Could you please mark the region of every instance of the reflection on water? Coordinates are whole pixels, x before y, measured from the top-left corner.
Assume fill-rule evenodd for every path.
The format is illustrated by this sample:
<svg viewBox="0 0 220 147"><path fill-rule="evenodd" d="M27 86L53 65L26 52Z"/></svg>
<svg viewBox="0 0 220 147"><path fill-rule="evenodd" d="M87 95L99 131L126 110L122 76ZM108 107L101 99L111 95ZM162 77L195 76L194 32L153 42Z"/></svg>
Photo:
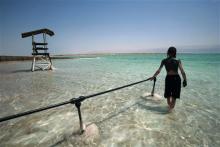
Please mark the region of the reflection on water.
<svg viewBox="0 0 220 147"><path fill-rule="evenodd" d="M191 69L186 60L186 71L189 77L189 87L182 90L181 100L178 100L175 110L171 113L166 112L168 111L166 101L163 97L164 82L163 79L165 74L164 70L158 78L155 91L158 94L154 97L149 97L146 93L150 92L152 88L152 82L148 82L90 99L83 102L81 106L82 116L85 124L93 130L97 125L99 136L93 140L85 139L86 135L79 136L77 133L79 129L79 123L77 111L74 105L68 105L1 123L0 126L1 131L0 136L0 146L47 146L51 147L78 146L147 146L155 147L160 146L183 146L209 146L216 147L220 145L220 126L219 87L218 72L214 71L216 69L209 67L213 72L200 76L203 78L199 78L193 74L203 70L202 68L195 69ZM43 71L29 72L30 62L27 61L23 62L1 63L0 66L0 115L1 117L20 112L65 101L71 98L91 94L141 80L151 76L158 65L158 62L162 56L150 57L153 55L144 57L117 56L103 57L91 59L61 60L54 60L55 70L51 71ZM215 78L216 83L207 83L211 78ZM207 88L203 89L205 81Z"/></svg>

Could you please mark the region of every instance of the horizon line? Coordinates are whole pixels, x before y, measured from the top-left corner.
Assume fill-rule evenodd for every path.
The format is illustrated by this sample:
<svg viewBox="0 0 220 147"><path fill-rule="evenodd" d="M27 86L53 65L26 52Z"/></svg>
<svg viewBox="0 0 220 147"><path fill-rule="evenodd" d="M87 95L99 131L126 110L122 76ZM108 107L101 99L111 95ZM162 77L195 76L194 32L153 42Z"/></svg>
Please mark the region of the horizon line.
<svg viewBox="0 0 220 147"><path fill-rule="evenodd" d="M119 54L166 54L166 52L114 52L104 53L98 52L96 53L77 53L73 54L75 53L63 54L51 54L51 56L67 56L82 55L104 55ZM179 52L176 54L220 54L220 52ZM30 55L0 55L0 57L32 57L31 53Z"/></svg>

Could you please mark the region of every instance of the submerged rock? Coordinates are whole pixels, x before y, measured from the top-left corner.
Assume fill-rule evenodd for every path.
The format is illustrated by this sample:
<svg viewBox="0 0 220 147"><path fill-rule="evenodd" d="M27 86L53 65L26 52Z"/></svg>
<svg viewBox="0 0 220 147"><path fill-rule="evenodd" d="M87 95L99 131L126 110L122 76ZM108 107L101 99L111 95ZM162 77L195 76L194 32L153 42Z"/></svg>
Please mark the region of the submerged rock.
<svg viewBox="0 0 220 147"><path fill-rule="evenodd" d="M153 96L152 97L151 93L147 92L143 94L142 97L152 100L158 101L162 100L162 96L156 93L155 92Z"/></svg>
<svg viewBox="0 0 220 147"><path fill-rule="evenodd" d="M100 135L98 127L93 123L89 123L85 125L83 126L85 126L84 129L85 127L83 134L80 134L80 131L75 132L74 131L72 135L66 137L66 140L70 146L70 144L73 146L97 146L100 142Z"/></svg>

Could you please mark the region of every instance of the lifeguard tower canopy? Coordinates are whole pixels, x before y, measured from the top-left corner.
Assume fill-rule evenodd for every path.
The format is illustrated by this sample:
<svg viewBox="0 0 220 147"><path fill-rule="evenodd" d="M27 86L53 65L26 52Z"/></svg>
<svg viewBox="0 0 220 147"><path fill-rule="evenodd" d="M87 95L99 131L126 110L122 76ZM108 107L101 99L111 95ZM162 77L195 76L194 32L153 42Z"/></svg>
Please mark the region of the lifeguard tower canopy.
<svg viewBox="0 0 220 147"><path fill-rule="evenodd" d="M22 33L22 38L23 38L31 36L40 34L44 33L50 36L53 36L54 34L54 32L46 28L37 30L33 31L27 32Z"/></svg>

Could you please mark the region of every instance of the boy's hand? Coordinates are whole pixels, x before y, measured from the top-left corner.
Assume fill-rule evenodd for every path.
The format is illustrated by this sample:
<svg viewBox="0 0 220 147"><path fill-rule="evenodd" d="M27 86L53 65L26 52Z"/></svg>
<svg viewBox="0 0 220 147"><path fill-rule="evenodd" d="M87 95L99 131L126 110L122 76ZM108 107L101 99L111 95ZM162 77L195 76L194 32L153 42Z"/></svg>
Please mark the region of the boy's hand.
<svg viewBox="0 0 220 147"><path fill-rule="evenodd" d="M183 87L186 87L187 85L187 81L185 79L183 82Z"/></svg>

